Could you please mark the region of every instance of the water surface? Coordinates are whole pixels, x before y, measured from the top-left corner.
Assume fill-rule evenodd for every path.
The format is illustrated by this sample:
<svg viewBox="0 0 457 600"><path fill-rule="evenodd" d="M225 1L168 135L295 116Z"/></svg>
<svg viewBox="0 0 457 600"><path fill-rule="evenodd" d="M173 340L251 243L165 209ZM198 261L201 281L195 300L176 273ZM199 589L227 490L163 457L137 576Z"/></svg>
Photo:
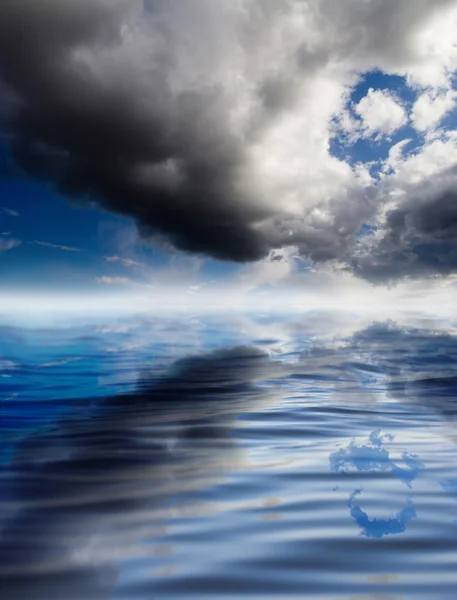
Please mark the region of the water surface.
<svg viewBox="0 0 457 600"><path fill-rule="evenodd" d="M80 322L44 328L2 326L0 338L0 592L8 600L58 600L240 598L405 599L430 598L455 600L457 585L457 437L455 433L457 377L457 337L453 323L413 316L394 322L360 318L354 315L309 313L300 315L144 316L101 322Z"/></svg>

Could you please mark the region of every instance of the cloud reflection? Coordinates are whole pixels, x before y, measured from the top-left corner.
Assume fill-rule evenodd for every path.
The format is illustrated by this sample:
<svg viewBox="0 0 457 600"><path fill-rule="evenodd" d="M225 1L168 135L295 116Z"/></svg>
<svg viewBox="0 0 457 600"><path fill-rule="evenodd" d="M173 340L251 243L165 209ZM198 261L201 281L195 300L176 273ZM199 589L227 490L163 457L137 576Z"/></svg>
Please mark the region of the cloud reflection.
<svg viewBox="0 0 457 600"><path fill-rule="evenodd" d="M263 383L274 373L276 366L266 353L251 347L236 347L176 361L165 375L143 372L136 393L82 403L45 432L28 436L16 450L11 466L3 468L2 478L7 482L2 491L3 519L0 531L1 596L10 600L47 600L51 598L107 600L118 581L120 564L124 559L151 555L151 572L154 568L155 544L142 542L165 535L167 528L163 522L180 516L210 513L221 509L188 497L195 491L216 484L223 474L242 466L248 458L232 434L238 412L266 406L271 394Z"/></svg>

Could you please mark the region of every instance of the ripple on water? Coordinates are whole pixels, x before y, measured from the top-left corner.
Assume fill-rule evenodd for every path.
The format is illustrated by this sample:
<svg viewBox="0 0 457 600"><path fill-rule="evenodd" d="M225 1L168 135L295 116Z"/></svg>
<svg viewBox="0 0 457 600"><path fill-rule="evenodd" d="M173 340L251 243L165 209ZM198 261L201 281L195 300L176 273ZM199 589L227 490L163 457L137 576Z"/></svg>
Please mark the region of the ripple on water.
<svg viewBox="0 0 457 600"><path fill-rule="evenodd" d="M56 352L57 332L23 333L15 338L15 356L6 356L0 364L9 377L2 378L0 488L0 591L7 600L75 600L187 598L227 598L418 599L454 600L457 587L457 490L454 394L457 380L449 356L457 356L457 341L450 335L439 340L447 349L438 365L433 352L435 336L422 331L407 339L401 328L396 336L391 323L387 335L374 328L357 333L340 348L325 349L324 342L296 339L292 362L267 349L278 341L265 335L258 347L247 344L231 347L191 350L183 333L183 348L139 342L126 326L108 344L105 333L66 335ZM43 346L39 353L40 367L30 348L38 340Z"/></svg>

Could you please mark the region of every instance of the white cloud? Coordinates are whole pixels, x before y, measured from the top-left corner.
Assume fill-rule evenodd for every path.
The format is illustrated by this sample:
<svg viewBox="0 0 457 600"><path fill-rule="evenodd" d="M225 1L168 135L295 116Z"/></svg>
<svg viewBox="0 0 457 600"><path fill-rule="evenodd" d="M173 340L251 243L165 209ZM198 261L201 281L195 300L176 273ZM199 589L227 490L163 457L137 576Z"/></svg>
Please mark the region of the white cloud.
<svg viewBox="0 0 457 600"><path fill-rule="evenodd" d="M107 325L101 326L96 329L97 332L103 334L111 334L126 333L130 332L134 325L128 324L120 324L118 325Z"/></svg>
<svg viewBox="0 0 457 600"><path fill-rule="evenodd" d="M454 108L456 101L457 94L451 90L436 93L430 90L423 93L416 101L412 109L411 120L414 128L420 131L426 131L433 128L439 124L442 119L448 112Z"/></svg>
<svg viewBox="0 0 457 600"><path fill-rule="evenodd" d="M294 246L270 254L267 258L250 265L244 267L233 282L233 289L236 289L238 293L246 293L261 286L268 286L275 287L285 282L296 270L296 260L301 261L300 257L296 256L297 250Z"/></svg>
<svg viewBox="0 0 457 600"><path fill-rule="evenodd" d="M125 285L131 283L131 279L124 277L115 277L105 276L95 277L96 282L100 284L113 285Z"/></svg>
<svg viewBox="0 0 457 600"><path fill-rule="evenodd" d="M51 368L51 367L64 365L75 362L79 362L83 359L81 358L74 357L56 361L53 361L46 363L38 365L38 368Z"/></svg>
<svg viewBox="0 0 457 600"><path fill-rule="evenodd" d="M133 260L120 257L120 256L115 255L113 256L105 256L105 260L109 262L120 262L124 265L128 267L137 266L141 266L141 263Z"/></svg>
<svg viewBox="0 0 457 600"><path fill-rule="evenodd" d="M0 252L7 251L17 247L22 243L21 240L20 240L13 238L1 239L0 237Z"/></svg>
<svg viewBox="0 0 457 600"><path fill-rule="evenodd" d="M14 362L8 359L4 359L0 357L0 371L7 371L14 370L18 368L18 365Z"/></svg>
<svg viewBox="0 0 457 600"><path fill-rule="evenodd" d="M337 116L334 136L338 138L344 138L345 144L352 144L363 136L363 128L362 121L353 117L350 111L345 109Z"/></svg>
<svg viewBox="0 0 457 600"><path fill-rule="evenodd" d="M144 343L133 343L118 347L110 347L105 350L106 353L115 353L129 352L144 346Z"/></svg>
<svg viewBox="0 0 457 600"><path fill-rule="evenodd" d="M79 252L83 251L80 248L67 246L63 245L55 244L47 242L39 241L35 241L34 243L41 246L68 252Z"/></svg>
<svg viewBox="0 0 457 600"><path fill-rule="evenodd" d="M411 139L405 139L393 145L389 150L388 158L384 162L382 168L382 172L396 171L403 162L403 155L404 149L411 141Z"/></svg>
<svg viewBox="0 0 457 600"><path fill-rule="evenodd" d="M16 217L16 218L20 216L20 213L17 211L7 207L2 207L2 209L3 213L7 215L7 216Z"/></svg>
<svg viewBox="0 0 457 600"><path fill-rule="evenodd" d="M437 89L450 87L451 74L457 69L457 47L455 43L457 25L457 6L454 0L419 0L409 5L413 11L416 6L419 10L426 7L428 15L410 31L406 41L411 47L411 56L405 69L405 73L411 83L423 88L430 87Z"/></svg>
<svg viewBox="0 0 457 600"><path fill-rule="evenodd" d="M192 294L198 293L199 292L207 286L209 282L201 282L203 283L193 285L188 288L188 292Z"/></svg>
<svg viewBox="0 0 457 600"><path fill-rule="evenodd" d="M408 186L417 184L428 181L438 174L446 171L457 164L457 139L450 139L446 140L436 139L424 145L415 153L400 160L398 150L403 149L405 140L392 149L396 155L396 159L390 157L391 163L395 170L395 174L386 183L390 186L391 190L397 190L397 193L405 190Z"/></svg>
<svg viewBox="0 0 457 600"><path fill-rule="evenodd" d="M371 136L377 134L390 135L407 123L407 116L403 107L392 95L388 90L375 90L370 88L367 94L354 108L355 112L361 117L365 136Z"/></svg>

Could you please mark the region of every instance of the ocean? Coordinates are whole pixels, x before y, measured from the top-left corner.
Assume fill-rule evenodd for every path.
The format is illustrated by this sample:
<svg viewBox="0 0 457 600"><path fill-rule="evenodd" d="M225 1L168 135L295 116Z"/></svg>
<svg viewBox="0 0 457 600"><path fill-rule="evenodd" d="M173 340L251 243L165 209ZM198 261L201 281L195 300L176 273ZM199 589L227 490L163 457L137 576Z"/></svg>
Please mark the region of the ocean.
<svg viewBox="0 0 457 600"><path fill-rule="evenodd" d="M227 599L456 600L457 585L457 323L411 312L392 321L343 311L259 314L237 312L216 314L143 314L119 317L81 317L42 324L3 323L0 330L0 598L7 600L98 600Z"/></svg>

